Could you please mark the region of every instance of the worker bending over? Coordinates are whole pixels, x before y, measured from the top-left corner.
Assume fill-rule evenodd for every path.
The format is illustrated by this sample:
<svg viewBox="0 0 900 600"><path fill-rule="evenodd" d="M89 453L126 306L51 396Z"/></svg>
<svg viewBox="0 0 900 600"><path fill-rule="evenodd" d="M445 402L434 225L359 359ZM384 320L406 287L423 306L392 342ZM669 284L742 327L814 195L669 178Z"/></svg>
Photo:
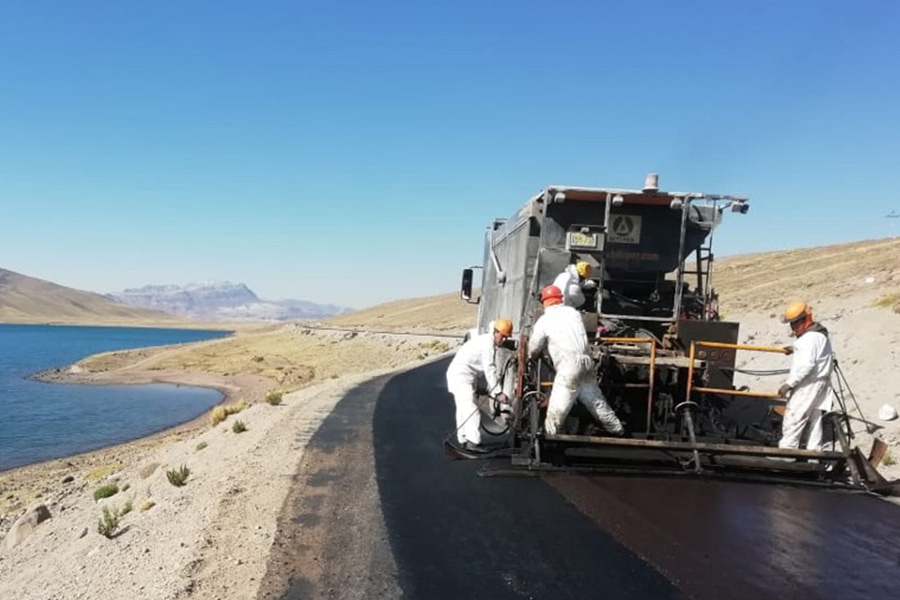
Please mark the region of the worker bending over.
<svg viewBox="0 0 900 600"><path fill-rule="evenodd" d="M799 448L804 430L808 427L807 449L821 450L823 435L823 415L832 410L833 394L831 382L834 361L832 348L826 328L814 321L811 308L805 302L794 302L788 306L781 320L790 324L792 333L797 339L787 350L793 356L789 376L779 390L779 396L788 399L787 406L782 425L782 435L779 448Z"/></svg>
<svg viewBox="0 0 900 600"><path fill-rule="evenodd" d="M480 450L482 441L480 425L481 421L480 411L475 402L476 388L480 380L486 380L488 395L499 392L497 400L504 403L508 400L505 394L500 391L500 384L497 367L495 362L496 350L512 334L513 326L509 319L499 319L492 322L491 332L473 336L459 348L447 371L446 376L448 389L454 397L456 408L455 416L457 441L466 448L472 450Z"/></svg>
<svg viewBox="0 0 900 600"><path fill-rule="evenodd" d="M557 287L552 285L544 288L541 295L544 313L535 323L528 347L529 356L535 359L547 345L556 372L550 396L545 425L546 434L553 435L560 431L562 425L576 400L581 401L608 432L619 435L623 432L623 426L603 396L595 378L594 361L588 354L588 341L581 315L573 308L563 304L563 292Z"/></svg>
<svg viewBox="0 0 900 600"><path fill-rule="evenodd" d="M562 291L564 304L576 308L581 307L585 301L585 297L583 292L583 288L589 288L597 285L590 278L592 274L592 267L587 261L580 261L566 267L566 269L556 277L552 285Z"/></svg>

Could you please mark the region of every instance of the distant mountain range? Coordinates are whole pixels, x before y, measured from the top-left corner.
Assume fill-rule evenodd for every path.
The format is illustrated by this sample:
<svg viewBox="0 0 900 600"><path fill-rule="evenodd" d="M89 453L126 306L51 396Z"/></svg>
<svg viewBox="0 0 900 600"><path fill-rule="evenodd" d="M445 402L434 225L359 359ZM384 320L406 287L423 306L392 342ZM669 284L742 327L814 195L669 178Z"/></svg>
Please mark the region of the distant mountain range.
<svg viewBox="0 0 900 600"><path fill-rule="evenodd" d="M286 300L274 301L261 299L243 283L217 282L199 282L183 286L173 285L149 285L106 295L110 300L131 306L160 311L185 318L215 321L237 321L318 319L346 312L351 309L331 304L324 305L300 300Z"/></svg>
<svg viewBox="0 0 900 600"><path fill-rule="evenodd" d="M4 269L0 269L0 322L11 323L121 324L147 325L154 324L184 324L183 320L168 314L117 303L99 294L73 289Z"/></svg>

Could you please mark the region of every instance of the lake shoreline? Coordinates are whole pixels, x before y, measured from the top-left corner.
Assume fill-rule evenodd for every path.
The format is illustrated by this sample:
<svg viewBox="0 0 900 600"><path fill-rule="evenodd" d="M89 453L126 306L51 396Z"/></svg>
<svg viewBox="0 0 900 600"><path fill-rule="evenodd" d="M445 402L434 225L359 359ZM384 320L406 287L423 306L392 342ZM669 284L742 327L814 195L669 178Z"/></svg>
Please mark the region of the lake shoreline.
<svg viewBox="0 0 900 600"><path fill-rule="evenodd" d="M132 464L148 453L164 445L193 436L208 427L208 408L190 419L126 441L90 450L27 464L0 471L0 536L5 535L17 516L26 508L38 502L50 502L59 501L66 496L69 485L65 480L71 476L81 480L99 480ZM30 378L47 383L85 385L132 385L165 384L213 389L221 393L221 400L212 406L244 400L251 404L262 400L267 392L278 384L274 381L264 377L243 374L225 375L207 372L195 372L176 370L151 370L135 369L130 365L102 372L87 372L78 365L97 355L92 355L68 366L46 369L33 374Z"/></svg>

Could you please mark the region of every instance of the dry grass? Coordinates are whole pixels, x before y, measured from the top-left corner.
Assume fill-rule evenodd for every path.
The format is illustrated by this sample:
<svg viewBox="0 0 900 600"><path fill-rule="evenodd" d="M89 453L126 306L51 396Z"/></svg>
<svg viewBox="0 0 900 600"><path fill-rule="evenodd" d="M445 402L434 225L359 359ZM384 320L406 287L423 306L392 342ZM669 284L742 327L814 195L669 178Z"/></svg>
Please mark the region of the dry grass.
<svg viewBox="0 0 900 600"><path fill-rule="evenodd" d="M102 465L91 470L84 476L86 481L95 481L104 478L110 474L116 469L116 465Z"/></svg>
<svg viewBox="0 0 900 600"><path fill-rule="evenodd" d="M467 303L461 300L458 292L440 295L396 301L330 318L326 322L332 325L344 327L356 327L380 330L395 330L433 332L444 332L448 331L461 332L473 327L477 316L477 305Z"/></svg>
<svg viewBox="0 0 900 600"><path fill-rule="evenodd" d="M896 289L900 283L900 238L887 239L723 258L716 262L713 281L720 294L725 312L736 317L748 310L774 310L793 300L810 300L814 305L815 299L831 297L844 298L867 290L882 294Z"/></svg>
<svg viewBox="0 0 900 600"><path fill-rule="evenodd" d="M234 403L221 405L214 407L210 412L209 417L210 425L214 427L228 418L228 416L239 413L247 407L246 400L241 399Z"/></svg>
<svg viewBox="0 0 900 600"><path fill-rule="evenodd" d="M228 415L224 407L222 406L217 406L210 410L209 418L210 426L214 427L225 420Z"/></svg>
<svg viewBox="0 0 900 600"><path fill-rule="evenodd" d="M876 307L889 309L896 313L900 313L900 293L889 293L878 299L874 304Z"/></svg>
<svg viewBox="0 0 900 600"><path fill-rule="evenodd" d="M402 365L421 357L434 355L439 351L429 342L392 339L388 336L319 333L293 325L284 325L273 331L239 334L234 337L166 353L152 368L211 372L227 375L239 373L263 376L275 381L279 388L286 393L309 385L315 382L350 373L359 373Z"/></svg>

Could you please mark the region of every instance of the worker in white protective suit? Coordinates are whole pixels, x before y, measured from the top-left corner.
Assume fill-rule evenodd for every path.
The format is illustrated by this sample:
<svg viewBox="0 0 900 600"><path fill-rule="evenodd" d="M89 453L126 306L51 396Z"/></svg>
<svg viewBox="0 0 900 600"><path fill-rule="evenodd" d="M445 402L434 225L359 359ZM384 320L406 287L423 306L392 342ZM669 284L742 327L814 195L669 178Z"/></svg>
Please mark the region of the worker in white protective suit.
<svg viewBox="0 0 900 600"><path fill-rule="evenodd" d="M787 379L778 391L780 396L788 399L782 426L782 435L779 448L799 449L804 430L808 430L807 450L821 450L823 435L823 416L832 410L834 394L831 384L831 377L834 366L833 353L827 330L813 319L811 308L805 302L794 302L788 306L781 321L789 323L796 340L787 350L792 356L791 368Z"/></svg>
<svg viewBox="0 0 900 600"><path fill-rule="evenodd" d="M592 267L587 261L580 261L567 267L555 279L552 285L563 292L563 304L576 308L581 307L585 301L585 297L583 292L583 288L595 287L596 283L590 279L592 272Z"/></svg>
<svg viewBox="0 0 900 600"><path fill-rule="evenodd" d="M541 296L544 313L535 323L528 347L529 357L535 358L547 347L556 372L550 396L545 423L545 433L553 435L558 433L576 400L581 401L607 432L618 435L624 433L622 424L604 398L595 378L593 360L588 353L588 341L581 315L573 308L563 304L563 292L557 287L553 285L543 288Z"/></svg>
<svg viewBox="0 0 900 600"><path fill-rule="evenodd" d="M476 387L480 379L486 380L488 395L497 394L496 399L503 404L509 400L501 390L496 361L496 350L512 335L513 325L509 319L498 319L492 323L491 332L473 336L459 348L447 371L446 376L448 389L454 397L456 408L455 417L457 442L467 449L476 451L481 450L482 439L480 426L481 420L480 410L475 403Z"/></svg>

